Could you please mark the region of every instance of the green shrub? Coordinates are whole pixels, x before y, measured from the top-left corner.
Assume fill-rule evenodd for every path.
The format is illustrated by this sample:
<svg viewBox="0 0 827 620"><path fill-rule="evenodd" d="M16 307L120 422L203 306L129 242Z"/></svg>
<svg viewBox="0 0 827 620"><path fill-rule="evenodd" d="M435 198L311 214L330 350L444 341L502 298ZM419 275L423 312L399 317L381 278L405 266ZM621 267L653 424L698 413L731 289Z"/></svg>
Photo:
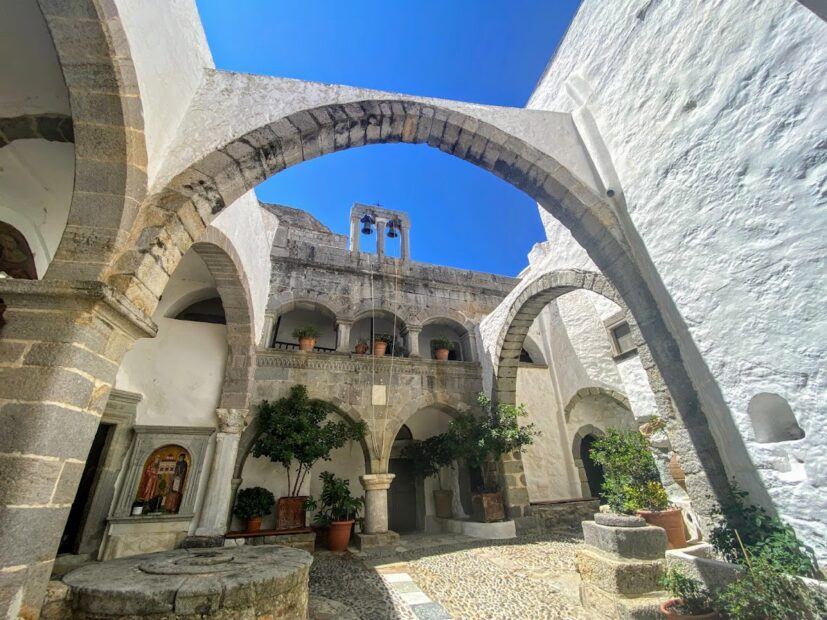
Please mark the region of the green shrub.
<svg viewBox="0 0 827 620"><path fill-rule="evenodd" d="M671 568L660 578L660 585L674 598L681 600L673 609L677 612L685 615L699 615L712 612L714 608L713 597L700 581L686 575L676 568Z"/></svg>
<svg viewBox="0 0 827 620"><path fill-rule="evenodd" d="M432 344L435 350L442 349L446 349L450 351L454 350L455 346L453 342L447 338L442 337L431 340Z"/></svg>
<svg viewBox="0 0 827 620"><path fill-rule="evenodd" d="M762 557L747 557L746 571L734 582L717 594L717 607L727 618L754 620L817 620L827 617L827 598L821 593L809 588L798 578L789 575Z"/></svg>
<svg viewBox="0 0 827 620"><path fill-rule="evenodd" d="M298 340L305 339L317 339L320 333L318 329L315 326L310 325L297 328L292 332L293 337Z"/></svg>
<svg viewBox="0 0 827 620"><path fill-rule="evenodd" d="M313 521L317 526L328 527L332 521L346 521L356 519L364 504L363 497L356 498L352 496L349 486L349 480L337 477L331 472L325 471L320 474L323 486L318 503L313 497L305 501L305 508L311 511L320 508Z"/></svg>
<svg viewBox="0 0 827 620"><path fill-rule="evenodd" d="M407 446L403 451L403 456L411 460L414 476L421 479L436 476L441 488L441 481L438 476L441 468L451 465L455 458L456 449L453 444L454 436L443 434L435 435L424 440L415 442Z"/></svg>
<svg viewBox="0 0 827 620"><path fill-rule="evenodd" d="M815 578L820 576L814 555L803 544L797 537L792 527L775 517L770 515L761 507L747 502L748 492L739 489L736 483L732 480L728 495L722 503L723 519L712 531L710 541L726 561L746 566L747 560L745 553L779 570L790 574Z"/></svg>
<svg viewBox="0 0 827 620"><path fill-rule="evenodd" d="M244 520L263 516L269 513L272 509L275 503L275 499L273 493L266 489L261 487L252 487L239 490L237 496L235 506L233 511L235 515Z"/></svg>
<svg viewBox="0 0 827 620"><path fill-rule="evenodd" d="M608 429L607 434L596 439L590 451L592 459L603 467L604 473L603 495L613 511L624 514L633 514L638 510L665 510L668 506L668 497L660 481L660 477L646 437L638 431L622 431L615 429Z"/></svg>

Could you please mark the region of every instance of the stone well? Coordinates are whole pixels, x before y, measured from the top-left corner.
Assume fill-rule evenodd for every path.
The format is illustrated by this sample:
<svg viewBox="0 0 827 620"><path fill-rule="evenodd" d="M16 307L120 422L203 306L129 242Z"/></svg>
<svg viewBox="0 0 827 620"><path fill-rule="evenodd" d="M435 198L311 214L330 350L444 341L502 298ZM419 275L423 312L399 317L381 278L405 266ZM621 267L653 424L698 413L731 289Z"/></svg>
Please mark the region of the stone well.
<svg viewBox="0 0 827 620"><path fill-rule="evenodd" d="M94 620L149 618L157 620L208 618L251 620L259 618L305 620L308 612L308 583L311 555L302 550L272 545L216 549L184 549L125 558L87 565L68 574L63 580L71 590L72 618L79 620Z"/></svg>

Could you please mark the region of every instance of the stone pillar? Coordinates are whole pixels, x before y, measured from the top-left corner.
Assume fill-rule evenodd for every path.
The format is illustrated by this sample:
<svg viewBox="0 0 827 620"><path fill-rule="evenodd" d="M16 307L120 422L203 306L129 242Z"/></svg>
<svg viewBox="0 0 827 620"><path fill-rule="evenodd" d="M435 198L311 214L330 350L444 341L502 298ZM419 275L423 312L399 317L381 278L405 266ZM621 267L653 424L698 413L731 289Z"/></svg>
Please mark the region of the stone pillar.
<svg viewBox="0 0 827 620"><path fill-rule="evenodd" d="M273 332L275 325L276 318L273 314L265 313L264 321L259 346L266 348L271 346L273 338Z"/></svg>
<svg viewBox="0 0 827 620"><path fill-rule="evenodd" d="M350 338L352 323L351 321L338 320L337 325L336 351L346 353L350 351Z"/></svg>
<svg viewBox="0 0 827 620"><path fill-rule="evenodd" d="M382 473L384 474L365 474L359 478L360 482L365 490L364 531L357 538L360 549L391 544L398 540L398 534L388 530L388 513L387 492L396 474Z"/></svg>
<svg viewBox="0 0 827 620"><path fill-rule="evenodd" d="M241 434L249 421L249 409L218 408L216 412L219 422L210 476L198 526L195 536L219 537L227 532L227 518L233 495L232 485L235 463Z"/></svg>
<svg viewBox="0 0 827 620"><path fill-rule="evenodd" d="M409 226L403 226L401 232L401 259L404 261L410 261L410 243Z"/></svg>
<svg viewBox="0 0 827 620"><path fill-rule="evenodd" d="M462 335L460 340L463 357L463 361L472 362L478 362L477 353L476 340L475 335L471 332L467 332Z"/></svg>
<svg viewBox="0 0 827 620"><path fill-rule="evenodd" d="M361 230L360 225L359 218L351 216L350 227L350 252L359 252L360 248L360 240Z"/></svg>
<svg viewBox="0 0 827 620"><path fill-rule="evenodd" d="M376 221L377 245L377 255L382 258L385 254L385 237L387 220L377 218Z"/></svg>
<svg viewBox="0 0 827 620"><path fill-rule="evenodd" d="M421 328L417 326L409 326L406 328L405 337L406 340L405 345L409 352L409 357L414 358L420 358L421 356L419 345L419 337L421 332Z"/></svg>
<svg viewBox="0 0 827 620"><path fill-rule="evenodd" d="M0 334L0 450L0 588L0 615L4 617L37 617L46 590L58 545L92 442L122 358L138 337L155 336L156 326L126 298L100 282L41 281L0 279L0 296L7 306Z"/></svg>
<svg viewBox="0 0 827 620"><path fill-rule="evenodd" d="M520 451L515 451L501 456L499 463L499 473L504 496L506 515L508 519L514 520L518 533L531 529L536 525L531 517L530 506L525 474Z"/></svg>

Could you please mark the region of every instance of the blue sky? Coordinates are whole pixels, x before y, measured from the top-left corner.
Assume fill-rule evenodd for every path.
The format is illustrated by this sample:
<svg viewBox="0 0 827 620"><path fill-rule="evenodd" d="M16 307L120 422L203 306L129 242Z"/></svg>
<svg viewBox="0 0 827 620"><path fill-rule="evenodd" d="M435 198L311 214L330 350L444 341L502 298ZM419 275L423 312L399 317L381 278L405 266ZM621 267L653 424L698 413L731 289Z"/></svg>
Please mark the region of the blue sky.
<svg viewBox="0 0 827 620"><path fill-rule="evenodd" d="M505 106L523 107L576 10L578 0L420 0L405 2L401 0L343 2L331 0L197 0L217 68L227 70L281 76ZM533 200L487 172L425 145L371 145L324 156L283 171L257 188L260 199L306 209L336 232L347 233L349 207L356 201L407 211L412 219L411 243L414 260L515 276L526 264L526 252L544 236Z"/></svg>

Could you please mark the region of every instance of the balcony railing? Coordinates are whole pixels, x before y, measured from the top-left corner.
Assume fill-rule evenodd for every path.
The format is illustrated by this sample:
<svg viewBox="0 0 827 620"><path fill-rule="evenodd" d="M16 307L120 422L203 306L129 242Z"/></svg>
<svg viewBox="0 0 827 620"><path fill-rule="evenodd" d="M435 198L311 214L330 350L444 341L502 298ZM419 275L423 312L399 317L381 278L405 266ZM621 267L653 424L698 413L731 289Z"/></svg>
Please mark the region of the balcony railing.
<svg viewBox="0 0 827 620"><path fill-rule="evenodd" d="M296 343L292 343L280 341L274 341L272 348L279 350L287 350L298 351L300 346ZM331 353L335 352L336 348L331 348L318 346L314 346L313 350L314 352Z"/></svg>

